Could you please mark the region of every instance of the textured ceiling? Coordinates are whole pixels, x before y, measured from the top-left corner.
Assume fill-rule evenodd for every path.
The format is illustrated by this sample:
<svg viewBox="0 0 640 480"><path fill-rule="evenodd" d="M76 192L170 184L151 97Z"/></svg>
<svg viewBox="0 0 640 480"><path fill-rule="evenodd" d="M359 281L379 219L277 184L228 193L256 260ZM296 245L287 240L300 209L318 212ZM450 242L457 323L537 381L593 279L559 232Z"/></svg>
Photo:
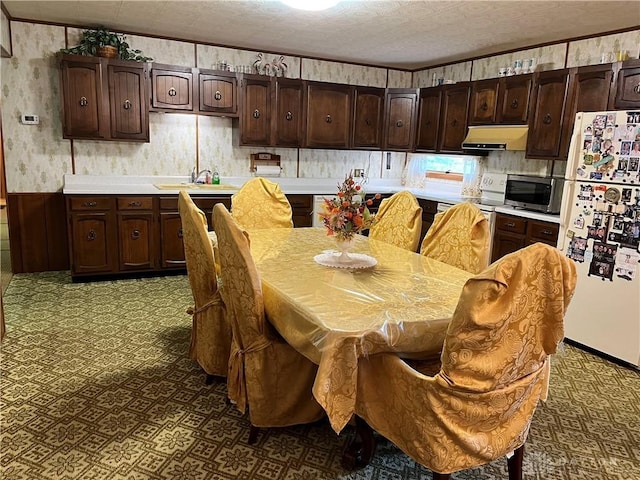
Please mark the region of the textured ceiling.
<svg viewBox="0 0 640 480"><path fill-rule="evenodd" d="M275 0L235 1L28 1L2 1L12 18L85 26L105 25L114 30L240 47L245 49L407 69L414 69L538 44L632 27L640 25L640 1L487 1L477 0L455 1L436 0L420 1L342 1L332 8L322 12L296 11Z"/></svg>

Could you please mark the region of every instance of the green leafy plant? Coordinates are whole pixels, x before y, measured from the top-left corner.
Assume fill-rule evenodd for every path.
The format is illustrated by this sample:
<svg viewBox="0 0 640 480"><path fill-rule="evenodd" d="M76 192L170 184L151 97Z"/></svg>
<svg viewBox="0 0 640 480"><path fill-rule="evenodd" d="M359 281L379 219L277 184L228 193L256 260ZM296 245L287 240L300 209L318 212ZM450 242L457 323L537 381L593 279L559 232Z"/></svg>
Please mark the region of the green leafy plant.
<svg viewBox="0 0 640 480"><path fill-rule="evenodd" d="M95 29L84 30L81 39L80 44L74 47L60 50L60 53L92 56L96 56L99 48L105 46L114 46L117 50L117 58L125 60L131 60L141 62L152 61L152 58L144 56L140 50L131 48L127 42L124 35L109 31L106 27L101 26Z"/></svg>

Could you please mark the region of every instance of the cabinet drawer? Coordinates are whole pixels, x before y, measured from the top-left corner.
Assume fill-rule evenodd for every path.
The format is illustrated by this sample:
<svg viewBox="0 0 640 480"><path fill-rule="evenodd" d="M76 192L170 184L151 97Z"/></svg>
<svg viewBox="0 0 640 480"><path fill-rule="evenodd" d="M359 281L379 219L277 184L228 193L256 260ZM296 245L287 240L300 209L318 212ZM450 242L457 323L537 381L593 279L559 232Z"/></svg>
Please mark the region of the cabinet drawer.
<svg viewBox="0 0 640 480"><path fill-rule="evenodd" d="M311 195L288 195L287 198L293 210L301 209L300 210L312 210L312 204L313 200Z"/></svg>
<svg viewBox="0 0 640 480"><path fill-rule="evenodd" d="M159 206L160 210L170 210L177 211L178 207L178 197L176 196L174 197L160 197L159 200Z"/></svg>
<svg viewBox="0 0 640 480"><path fill-rule="evenodd" d="M71 210L76 211L106 210L114 208L114 198L110 197L70 197L69 203Z"/></svg>
<svg viewBox="0 0 640 480"><path fill-rule="evenodd" d="M539 240L548 243L556 244L559 231L559 225L543 222L533 220L529 220L528 225L528 236L533 240Z"/></svg>
<svg viewBox="0 0 640 480"><path fill-rule="evenodd" d="M153 197L117 197L117 206L118 210L151 210L153 207Z"/></svg>
<svg viewBox="0 0 640 480"><path fill-rule="evenodd" d="M524 234L526 229L526 225L527 221L524 219L516 217L498 215L496 219L496 229L509 232L516 233Z"/></svg>

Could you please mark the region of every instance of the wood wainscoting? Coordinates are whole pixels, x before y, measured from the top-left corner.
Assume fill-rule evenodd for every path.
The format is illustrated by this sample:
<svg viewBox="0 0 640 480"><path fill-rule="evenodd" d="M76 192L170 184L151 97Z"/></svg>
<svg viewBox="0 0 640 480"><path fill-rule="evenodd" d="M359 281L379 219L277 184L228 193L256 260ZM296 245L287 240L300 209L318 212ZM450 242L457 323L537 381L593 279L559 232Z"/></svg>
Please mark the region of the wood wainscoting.
<svg viewBox="0 0 640 480"><path fill-rule="evenodd" d="M61 191L53 193L8 193L7 202L10 248L12 268L13 273L25 273L60 270L66 270L70 268L66 221L65 199Z"/></svg>

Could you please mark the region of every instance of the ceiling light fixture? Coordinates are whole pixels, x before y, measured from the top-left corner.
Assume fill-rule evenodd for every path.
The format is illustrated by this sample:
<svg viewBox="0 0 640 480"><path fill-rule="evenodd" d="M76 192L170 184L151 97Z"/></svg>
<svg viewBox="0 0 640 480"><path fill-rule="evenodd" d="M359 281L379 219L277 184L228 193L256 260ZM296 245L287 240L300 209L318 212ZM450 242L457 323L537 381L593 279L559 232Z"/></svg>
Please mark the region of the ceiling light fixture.
<svg viewBox="0 0 640 480"><path fill-rule="evenodd" d="M290 7L303 10L312 11L317 11L329 9L337 4L339 0L282 0L280 1Z"/></svg>

